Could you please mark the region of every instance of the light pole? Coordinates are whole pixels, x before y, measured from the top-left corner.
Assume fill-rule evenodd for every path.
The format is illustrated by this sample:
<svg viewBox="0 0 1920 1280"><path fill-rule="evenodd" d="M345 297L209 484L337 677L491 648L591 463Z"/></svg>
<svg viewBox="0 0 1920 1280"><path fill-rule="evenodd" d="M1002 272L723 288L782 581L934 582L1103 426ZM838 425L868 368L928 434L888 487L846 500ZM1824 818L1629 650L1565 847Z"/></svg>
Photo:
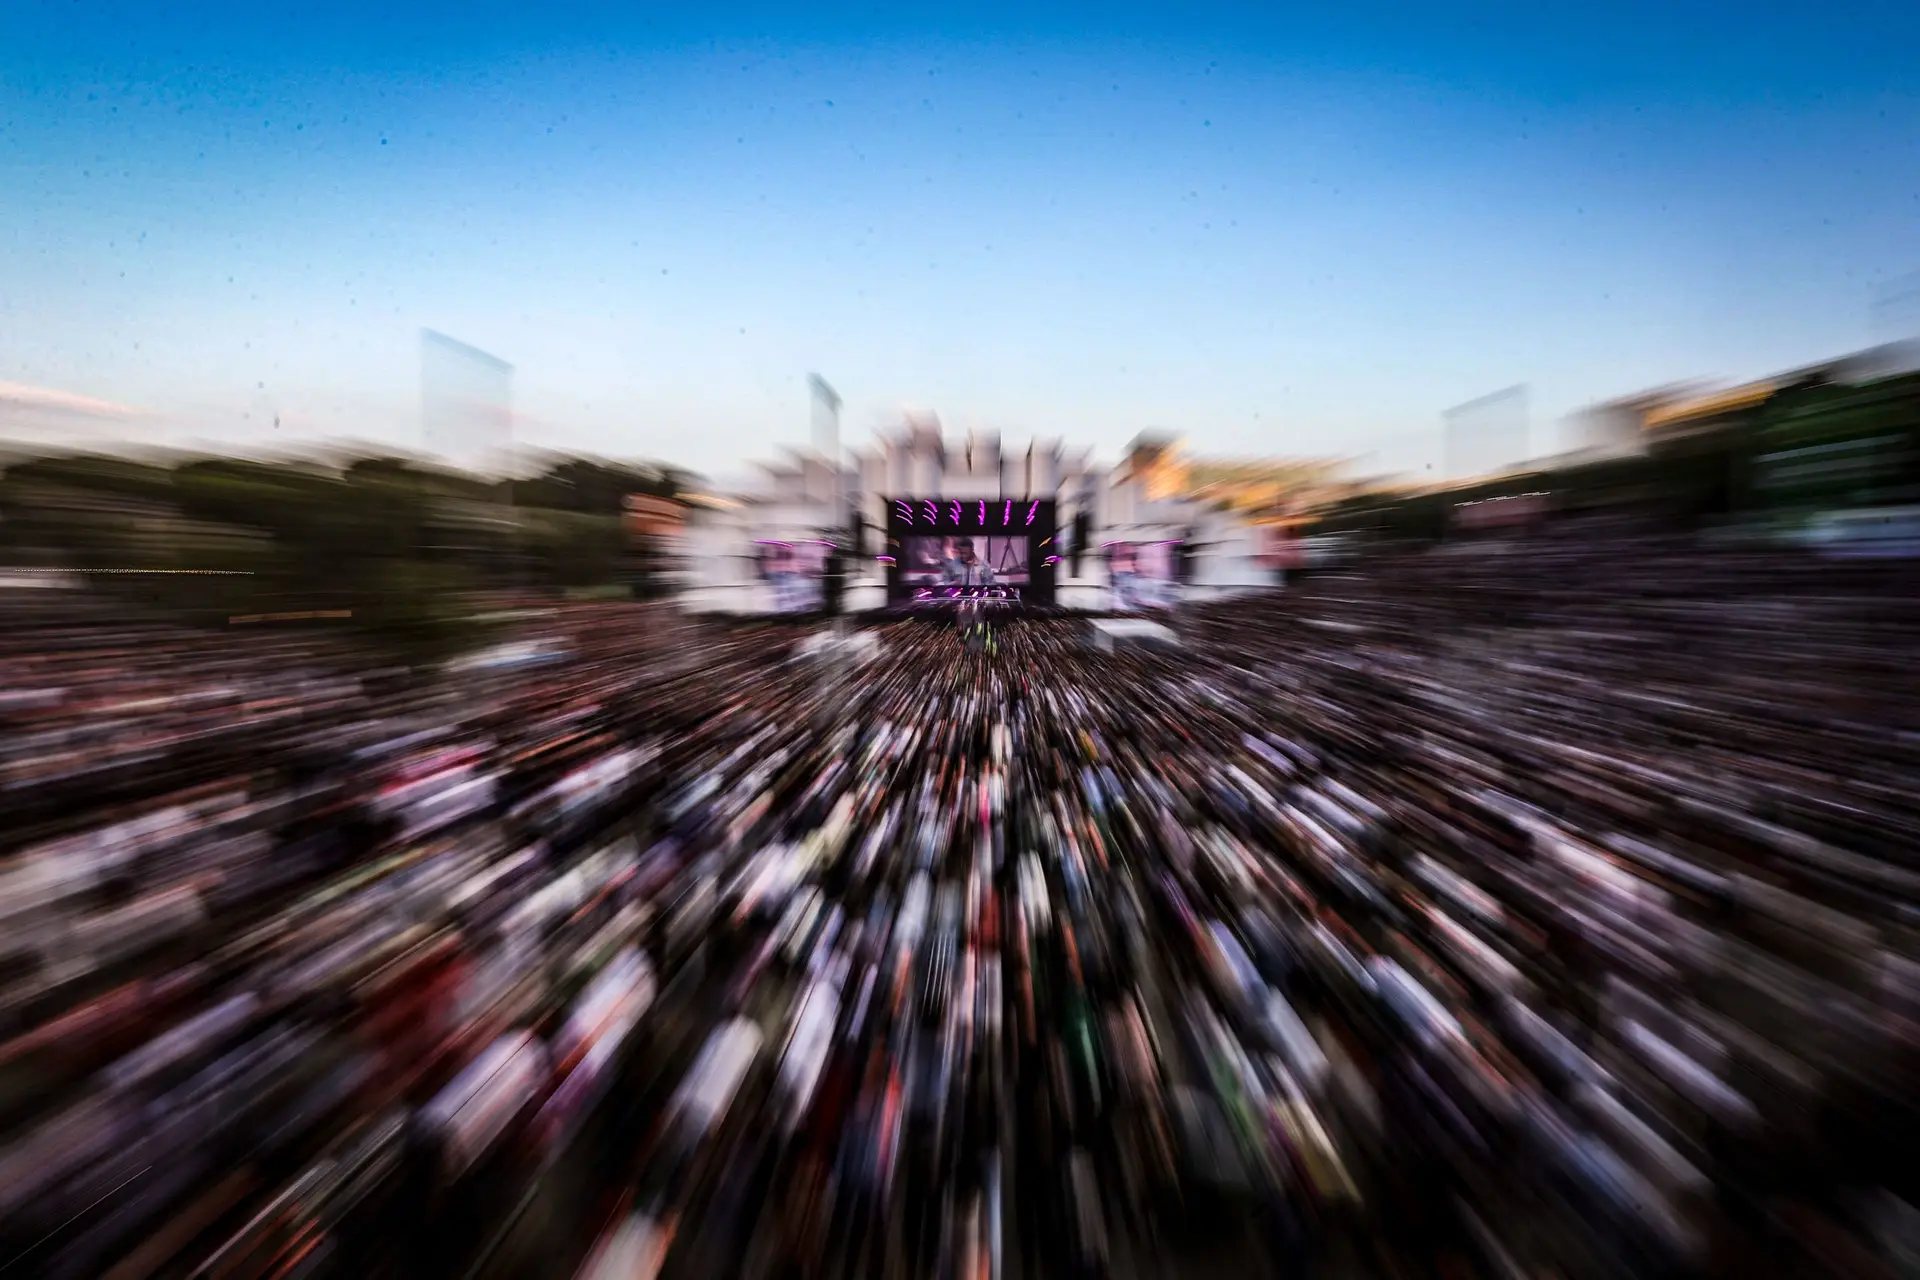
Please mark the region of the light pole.
<svg viewBox="0 0 1920 1280"><path fill-rule="evenodd" d="M1887 282L1876 289L1871 306L1871 316L1874 341L1884 343L1902 343L1920 339L1920 272L1911 272Z"/></svg>
<svg viewBox="0 0 1920 1280"><path fill-rule="evenodd" d="M816 372L808 377L811 400L813 446L830 472L829 508L834 518L822 536L830 542L837 542L847 528L843 467L839 442L839 415L843 403L837 392ZM848 562L845 556L836 557L840 568L840 598L836 598L833 628L836 635L843 633L844 599Z"/></svg>

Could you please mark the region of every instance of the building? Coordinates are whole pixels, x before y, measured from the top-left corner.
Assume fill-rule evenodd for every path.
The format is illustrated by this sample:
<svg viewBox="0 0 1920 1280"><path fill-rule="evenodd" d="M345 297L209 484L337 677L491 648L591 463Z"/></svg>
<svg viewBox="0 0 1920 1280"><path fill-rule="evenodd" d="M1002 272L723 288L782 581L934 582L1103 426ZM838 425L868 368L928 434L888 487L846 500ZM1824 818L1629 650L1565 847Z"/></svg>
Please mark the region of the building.
<svg viewBox="0 0 1920 1280"><path fill-rule="evenodd" d="M1523 384L1486 395L1448 410L1443 414L1444 476L1454 482L1511 471L1523 466L1531 455L1529 391Z"/></svg>
<svg viewBox="0 0 1920 1280"><path fill-rule="evenodd" d="M1644 451L1650 420L1656 415L1664 415L1676 406L1698 398L1700 388L1690 385L1673 385L1618 398L1589 407L1569 417L1565 451L1560 457L1542 460L1538 465L1544 468L1562 464L1567 460L1625 455Z"/></svg>
<svg viewBox="0 0 1920 1280"><path fill-rule="evenodd" d="M1329 487L1340 485L1346 464L1337 460L1276 458L1212 458L1188 456L1181 440L1162 433L1144 433L1133 441L1118 471L1119 478L1136 479L1149 500L1182 499L1232 511L1260 523L1298 514L1315 504Z"/></svg>
<svg viewBox="0 0 1920 1280"><path fill-rule="evenodd" d="M1680 398L1650 411L1644 417L1644 430L1652 440L1670 440L1685 436L1709 434L1744 423L1753 411L1772 397L1781 385L1777 380L1769 379Z"/></svg>

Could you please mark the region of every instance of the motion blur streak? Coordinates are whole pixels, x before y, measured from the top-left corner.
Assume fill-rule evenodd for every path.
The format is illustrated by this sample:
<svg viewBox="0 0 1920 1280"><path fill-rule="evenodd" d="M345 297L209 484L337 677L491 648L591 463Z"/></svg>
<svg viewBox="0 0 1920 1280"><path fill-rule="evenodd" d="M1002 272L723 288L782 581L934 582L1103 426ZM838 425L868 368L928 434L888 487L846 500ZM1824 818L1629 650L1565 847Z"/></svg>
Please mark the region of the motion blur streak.
<svg viewBox="0 0 1920 1280"><path fill-rule="evenodd" d="M1086 621L1013 612L878 624L840 659L804 625L694 623L663 603L493 609L509 644L444 668L374 669L313 633L224 636L141 623L77 590L10 593L0 775L17 819L1 869L0 1229L13 1273L55 1276L968 1276L1259 1274L1566 1276L1900 1274L1915 1245L1912 1153L1920 986L1914 934L1919 597L1906 561L1822 561L1803 551L1710 550L1628 525L1571 518L1545 536L1361 559L1290 589L1183 609L1173 645L1095 647Z"/></svg>

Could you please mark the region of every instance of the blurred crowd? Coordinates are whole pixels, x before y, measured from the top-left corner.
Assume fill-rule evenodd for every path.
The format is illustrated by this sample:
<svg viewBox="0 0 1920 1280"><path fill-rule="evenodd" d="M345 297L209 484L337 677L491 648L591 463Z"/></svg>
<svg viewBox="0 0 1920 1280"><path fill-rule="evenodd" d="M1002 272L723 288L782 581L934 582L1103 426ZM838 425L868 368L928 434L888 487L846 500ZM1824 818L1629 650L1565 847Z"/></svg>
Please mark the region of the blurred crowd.
<svg viewBox="0 0 1920 1280"><path fill-rule="evenodd" d="M49 1276L1099 1276L1312 1273L1340 1276L1903 1275L1920 1265L1912 1150L1920 1026L1914 766L1920 753L1919 598L1900 568L1718 550L1605 528L1411 555L1186 612L1179 650L1098 652L1077 621L984 616L881 626L878 646L806 645L799 627L699 625L660 605L570 605L525 621L535 657L437 674L363 671L305 642L239 643L88 618L21 619L0 644L0 771L22 813L0 857L0 1267Z"/></svg>

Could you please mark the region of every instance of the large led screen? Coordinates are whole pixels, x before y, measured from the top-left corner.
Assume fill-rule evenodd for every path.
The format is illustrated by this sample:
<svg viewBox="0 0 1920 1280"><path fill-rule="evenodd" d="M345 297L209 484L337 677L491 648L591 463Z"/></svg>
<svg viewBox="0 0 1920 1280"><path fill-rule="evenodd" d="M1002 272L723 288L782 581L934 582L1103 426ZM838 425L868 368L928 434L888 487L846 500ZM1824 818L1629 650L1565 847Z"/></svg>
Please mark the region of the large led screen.
<svg viewBox="0 0 1920 1280"><path fill-rule="evenodd" d="M759 574L771 587L774 612L811 612L822 608L824 597L824 575L829 548L824 543L812 542L792 543L762 540L758 545Z"/></svg>
<svg viewBox="0 0 1920 1280"><path fill-rule="evenodd" d="M1177 601L1179 592L1175 560L1176 544L1172 542L1138 543L1121 542L1108 545L1109 567L1115 609L1125 612L1135 612L1172 607Z"/></svg>
<svg viewBox="0 0 1920 1280"><path fill-rule="evenodd" d="M1029 541L1025 536L922 535L902 539L901 579L910 586L979 587L1026 585L1030 582Z"/></svg>

